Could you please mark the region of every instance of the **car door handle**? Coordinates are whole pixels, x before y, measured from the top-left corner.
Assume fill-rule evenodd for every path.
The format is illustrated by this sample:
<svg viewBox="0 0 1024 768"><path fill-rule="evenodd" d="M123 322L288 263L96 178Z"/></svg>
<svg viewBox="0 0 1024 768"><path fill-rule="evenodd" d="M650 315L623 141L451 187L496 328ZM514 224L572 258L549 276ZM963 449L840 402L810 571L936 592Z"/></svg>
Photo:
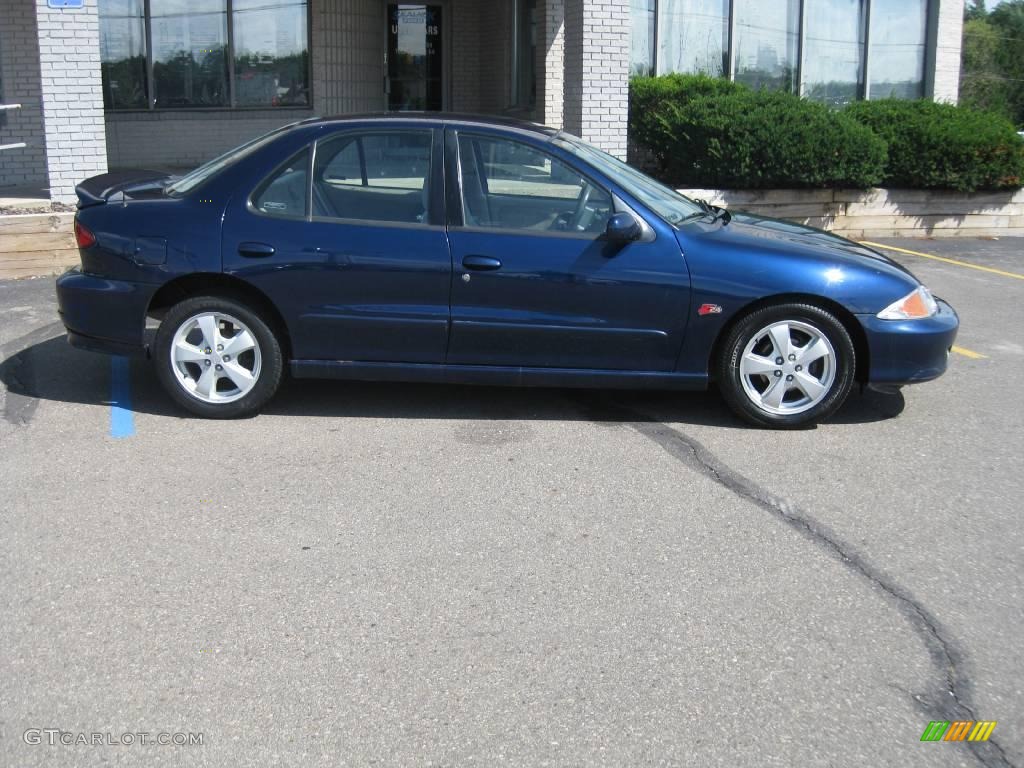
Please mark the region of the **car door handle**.
<svg viewBox="0 0 1024 768"><path fill-rule="evenodd" d="M257 242L241 242L238 247L238 253L242 256L248 258L266 258L274 255L275 251L274 247L268 244Z"/></svg>
<svg viewBox="0 0 1024 768"><path fill-rule="evenodd" d="M472 270L487 271L499 269L502 265L500 260L492 257L477 255L466 255L463 260L462 263L465 268Z"/></svg>

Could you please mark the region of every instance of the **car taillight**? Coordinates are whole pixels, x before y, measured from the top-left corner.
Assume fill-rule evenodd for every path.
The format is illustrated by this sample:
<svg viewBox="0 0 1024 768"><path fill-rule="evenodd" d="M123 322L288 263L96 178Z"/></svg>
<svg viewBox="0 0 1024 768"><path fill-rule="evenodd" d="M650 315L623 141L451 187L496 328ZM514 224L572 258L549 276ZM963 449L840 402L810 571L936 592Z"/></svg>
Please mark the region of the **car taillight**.
<svg viewBox="0 0 1024 768"><path fill-rule="evenodd" d="M88 248L96 243L95 235L87 228L79 222L76 217L74 224L74 228L77 245L81 248Z"/></svg>

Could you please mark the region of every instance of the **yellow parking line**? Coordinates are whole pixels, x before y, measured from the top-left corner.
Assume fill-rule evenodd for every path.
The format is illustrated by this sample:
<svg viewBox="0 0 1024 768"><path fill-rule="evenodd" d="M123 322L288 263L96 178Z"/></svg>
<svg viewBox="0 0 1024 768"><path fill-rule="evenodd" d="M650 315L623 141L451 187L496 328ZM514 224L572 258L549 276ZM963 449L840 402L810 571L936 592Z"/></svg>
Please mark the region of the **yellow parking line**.
<svg viewBox="0 0 1024 768"><path fill-rule="evenodd" d="M954 345L951 349L954 353L962 355L971 359L987 359L987 356L966 348Z"/></svg>
<svg viewBox="0 0 1024 768"><path fill-rule="evenodd" d="M897 247L885 245L868 241L860 241L864 244L869 246L935 260L955 265L974 269L1012 278L1024 280L1024 274L1020 274L974 264L967 262L949 258Z"/></svg>

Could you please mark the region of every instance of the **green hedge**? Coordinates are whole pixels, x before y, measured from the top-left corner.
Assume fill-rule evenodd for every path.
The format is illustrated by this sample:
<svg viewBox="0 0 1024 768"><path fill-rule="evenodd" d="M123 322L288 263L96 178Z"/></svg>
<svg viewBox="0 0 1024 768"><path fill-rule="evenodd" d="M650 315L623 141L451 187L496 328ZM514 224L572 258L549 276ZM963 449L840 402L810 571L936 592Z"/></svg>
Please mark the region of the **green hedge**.
<svg viewBox="0 0 1024 768"><path fill-rule="evenodd" d="M753 91L743 85L705 76L672 75L632 79L630 90L630 135L638 145L652 153L659 177L674 186L741 188L866 187L882 185L893 187L952 189L966 191L1020 187L1024 178L1024 143L1006 119L973 109L922 101L884 100L854 103L840 112L784 92Z"/></svg>
<svg viewBox="0 0 1024 768"><path fill-rule="evenodd" d="M675 75L663 77L634 79L631 86L630 127L634 140L654 154L662 176L670 185L736 188L825 187L870 187L881 182L886 156L886 143L865 127L823 105L780 92L754 91L742 85L705 77Z"/></svg>
<svg viewBox="0 0 1024 768"><path fill-rule="evenodd" d="M969 108L925 101L908 101L888 99L855 103L846 108L845 113L883 138L889 146L889 156L883 185L893 187L951 189L963 192L1015 188L1024 184L1024 143L1011 122L998 115Z"/></svg>

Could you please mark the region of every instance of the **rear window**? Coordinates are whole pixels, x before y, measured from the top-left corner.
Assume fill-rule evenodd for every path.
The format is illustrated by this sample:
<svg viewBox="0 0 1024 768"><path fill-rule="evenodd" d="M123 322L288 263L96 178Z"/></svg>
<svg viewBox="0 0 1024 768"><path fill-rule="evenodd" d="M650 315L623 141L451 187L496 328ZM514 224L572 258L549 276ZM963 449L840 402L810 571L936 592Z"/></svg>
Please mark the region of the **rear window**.
<svg viewBox="0 0 1024 768"><path fill-rule="evenodd" d="M180 197L195 189L227 168L262 148L298 123L293 123L274 130L239 146L198 167L190 172L174 181L166 187L166 193L173 197Z"/></svg>

